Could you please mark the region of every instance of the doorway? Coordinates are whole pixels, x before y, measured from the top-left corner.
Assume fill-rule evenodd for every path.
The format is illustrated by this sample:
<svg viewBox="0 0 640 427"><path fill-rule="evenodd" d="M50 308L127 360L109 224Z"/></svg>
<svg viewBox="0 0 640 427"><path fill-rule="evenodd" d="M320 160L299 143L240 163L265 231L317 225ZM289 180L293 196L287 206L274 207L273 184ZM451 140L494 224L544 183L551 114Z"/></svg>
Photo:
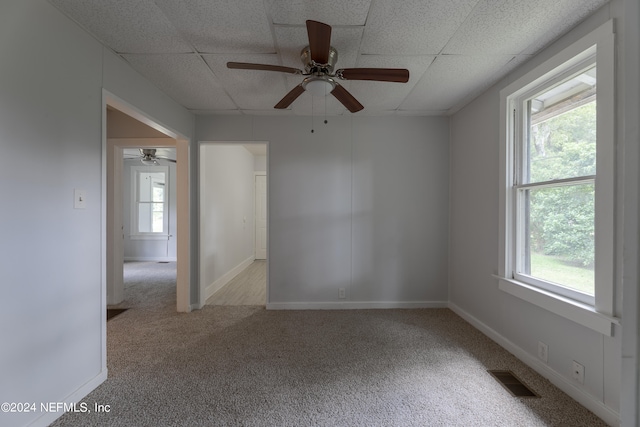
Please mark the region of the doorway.
<svg viewBox="0 0 640 427"><path fill-rule="evenodd" d="M268 226L267 143L242 143L202 142L200 146L199 186L200 190L200 278L201 294L207 305L266 305L267 299Z"/></svg>
<svg viewBox="0 0 640 427"><path fill-rule="evenodd" d="M123 159L125 150L143 148L169 148L175 150L176 200L175 216L176 220L175 238L176 244L176 298L175 305L178 312L191 312L189 277L189 227L188 140L162 126L133 107L114 96L105 93L104 110L104 150L103 173L106 197L104 201L106 214L104 228L106 232L105 263L106 305L115 306L124 300L124 267L123 171L124 167ZM116 132L109 134L109 116L125 119L125 125ZM151 133L143 133L136 127L141 124L145 126L145 131Z"/></svg>

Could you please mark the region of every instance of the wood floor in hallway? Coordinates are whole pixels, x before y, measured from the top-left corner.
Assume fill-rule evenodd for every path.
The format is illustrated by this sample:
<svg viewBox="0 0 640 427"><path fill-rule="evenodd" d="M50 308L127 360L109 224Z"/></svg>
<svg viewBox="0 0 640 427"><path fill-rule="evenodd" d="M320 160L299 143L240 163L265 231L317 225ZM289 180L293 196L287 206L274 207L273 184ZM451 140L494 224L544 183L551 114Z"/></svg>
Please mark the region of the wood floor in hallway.
<svg viewBox="0 0 640 427"><path fill-rule="evenodd" d="M266 260L256 260L209 298L206 303L208 305L266 305Z"/></svg>

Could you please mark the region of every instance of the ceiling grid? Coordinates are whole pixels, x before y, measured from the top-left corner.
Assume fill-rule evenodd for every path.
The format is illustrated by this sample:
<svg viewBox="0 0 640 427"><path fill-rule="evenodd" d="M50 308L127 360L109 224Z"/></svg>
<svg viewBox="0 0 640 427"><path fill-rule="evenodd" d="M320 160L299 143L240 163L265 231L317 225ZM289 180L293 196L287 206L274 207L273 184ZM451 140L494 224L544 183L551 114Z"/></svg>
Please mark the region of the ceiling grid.
<svg viewBox="0 0 640 427"><path fill-rule="evenodd" d="M227 69L226 62L247 62L285 66L301 69L300 52L308 43L305 20L316 20L332 26L331 42L338 52L337 67L407 68L411 73L408 83L357 81L340 83L366 107L358 115L444 115L453 113L603 5L607 0L406 0L324 0L190 0L48 0L176 101L196 114L305 115L320 111L329 115L351 114L332 97L313 97L305 91L287 110L277 110L272 107L286 94L301 82L302 76L259 70Z"/></svg>

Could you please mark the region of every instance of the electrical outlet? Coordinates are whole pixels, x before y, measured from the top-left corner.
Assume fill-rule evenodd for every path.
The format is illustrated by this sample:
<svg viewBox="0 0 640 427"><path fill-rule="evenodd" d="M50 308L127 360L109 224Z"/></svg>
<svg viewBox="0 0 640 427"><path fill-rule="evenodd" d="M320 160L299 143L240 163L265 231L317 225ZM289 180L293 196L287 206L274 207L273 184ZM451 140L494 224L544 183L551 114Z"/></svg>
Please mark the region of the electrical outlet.
<svg viewBox="0 0 640 427"><path fill-rule="evenodd" d="M547 364L548 360L548 346L544 343L540 341L538 343L538 358Z"/></svg>
<svg viewBox="0 0 640 427"><path fill-rule="evenodd" d="M345 288L339 288L339 297L340 299L344 299L346 298L345 293Z"/></svg>
<svg viewBox="0 0 640 427"><path fill-rule="evenodd" d="M573 361L573 365L572 376L574 380L580 384L584 384L585 373L585 369L584 366L579 363L575 361Z"/></svg>

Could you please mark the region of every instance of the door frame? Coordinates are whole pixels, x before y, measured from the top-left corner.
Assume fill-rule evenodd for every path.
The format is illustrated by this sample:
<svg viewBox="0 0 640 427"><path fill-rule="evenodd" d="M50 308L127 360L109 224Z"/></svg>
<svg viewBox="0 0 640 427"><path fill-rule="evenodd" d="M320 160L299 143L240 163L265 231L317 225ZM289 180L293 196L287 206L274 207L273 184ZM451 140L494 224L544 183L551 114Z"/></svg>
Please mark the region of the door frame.
<svg viewBox="0 0 640 427"><path fill-rule="evenodd" d="M123 148L138 148L143 146L176 147L176 214L177 226L176 247L177 261L176 290L176 307L178 312L190 312L190 255L189 174L189 139L177 132L173 131L135 107L103 89L102 122L102 192L103 268L102 280L103 310L108 304L122 299L124 290L121 273L124 256L124 248L122 236L122 162L115 159L122 159ZM107 104L163 133L171 138L140 138L108 140L106 136ZM106 319L103 327L106 331ZM103 345L107 346L105 338Z"/></svg>
<svg viewBox="0 0 640 427"><path fill-rule="evenodd" d="M254 228L254 259L257 255L258 231L258 219L257 215L258 209L257 204L257 176L265 176L265 185L267 180L267 171L254 171ZM267 237L266 235L267 246L265 260L268 259L268 223L269 219L268 214L268 187L266 190L266 204L265 208L267 217L266 219Z"/></svg>
<svg viewBox="0 0 640 427"><path fill-rule="evenodd" d="M270 195L270 141L266 140L245 140L239 141L217 140L196 140L195 145L197 153L197 161L192 165L196 170L196 178L194 178L194 183L198 195L197 199L197 208L198 218L197 225L193 224L194 227L198 227L197 235L200 236L200 225L203 220L200 197L202 172L201 167L201 147L204 145L227 145L234 146L248 144L264 144L266 148L266 163L267 207L267 248L266 271L266 296L265 307L269 306L270 298L270 255L271 250L270 245ZM197 308L202 309L206 304L206 288L208 284L201 283L203 278L199 277L197 282L198 296L199 304ZM200 237L198 237L198 255L198 272L202 267L203 263L201 258L203 253L200 250ZM254 206L255 204L255 170L254 172ZM255 254L255 241L253 249ZM255 205L254 207L254 217L255 215ZM255 218L253 222L255 228ZM255 238L255 229L254 231L254 240Z"/></svg>

